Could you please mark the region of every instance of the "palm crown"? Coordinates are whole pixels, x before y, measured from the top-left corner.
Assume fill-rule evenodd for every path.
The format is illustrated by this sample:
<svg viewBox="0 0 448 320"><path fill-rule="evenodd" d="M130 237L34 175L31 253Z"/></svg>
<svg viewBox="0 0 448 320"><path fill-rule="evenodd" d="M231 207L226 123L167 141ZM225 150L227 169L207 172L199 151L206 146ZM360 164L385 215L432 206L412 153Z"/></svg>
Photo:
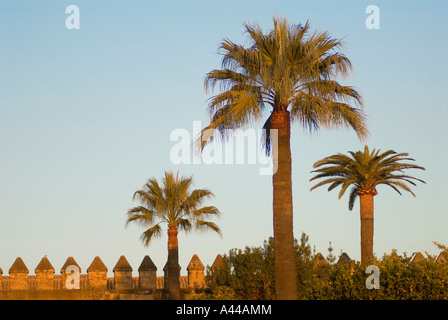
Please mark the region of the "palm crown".
<svg viewBox="0 0 448 320"><path fill-rule="evenodd" d="M352 210L357 197L362 194L377 194L376 186L383 184L389 186L401 195L400 189L404 190L415 196L408 184L415 186L417 181L426 183L422 180L403 173L405 169L424 169L423 167L410 163L405 163L402 161L414 161L414 159L408 157L408 153L397 153L393 150L389 150L383 153L374 149L370 152L366 145L364 151L348 152L350 156L342 154L338 154L327 157L315 163L313 168L320 168L312 172L318 173L310 181L323 178L323 180L311 188L311 190L329 183L328 192L341 185L341 187L338 198L340 199L351 185L349 200L349 209Z"/></svg>
<svg viewBox="0 0 448 320"><path fill-rule="evenodd" d="M128 216L126 223L135 222L149 228L142 234L141 238L145 245L148 245L153 238L161 236L161 223L167 223L169 229L180 229L188 232L194 228L201 230L212 230L221 235L221 229L213 222L207 220L207 218L220 216L219 210L213 206L201 206L204 200L214 196L212 192L206 189L196 189L190 192L190 188L193 181L192 177L179 177L178 173L175 177L172 172L166 172L161 186L156 179L152 178L148 180L143 189L135 192L133 199L139 201L142 205L130 209L127 214Z"/></svg>
<svg viewBox="0 0 448 320"><path fill-rule="evenodd" d="M206 90L212 89L219 83L222 92L210 99L209 110L211 122L201 133L201 148L214 137L211 129L216 129L222 138L228 137L228 130L242 127L264 118L265 112L288 110L291 114L293 121L297 121L310 130L317 129L321 126L328 128L342 126L352 127L361 139L367 138L368 133L362 109L350 106L350 102L358 107L362 107L363 101L358 92L351 87L342 85L335 80L338 76L347 76L352 67L349 59L337 51L342 46L342 41L331 38L327 32L315 32L310 34L308 21L305 25L290 25L284 20L274 18L275 29L265 34L258 25L244 25L252 43L250 47L246 48L225 39L220 46L220 51L223 55L222 68L213 70L206 75L205 84ZM262 128L270 130L270 116ZM269 152L269 130L266 130L266 145Z"/></svg>

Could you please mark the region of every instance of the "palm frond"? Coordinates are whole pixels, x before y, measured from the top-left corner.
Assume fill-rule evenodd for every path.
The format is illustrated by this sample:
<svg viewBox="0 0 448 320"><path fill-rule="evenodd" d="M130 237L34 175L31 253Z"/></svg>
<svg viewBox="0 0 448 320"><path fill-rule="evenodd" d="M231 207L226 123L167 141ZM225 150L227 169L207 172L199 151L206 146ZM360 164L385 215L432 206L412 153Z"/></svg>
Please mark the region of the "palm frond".
<svg viewBox="0 0 448 320"><path fill-rule="evenodd" d="M186 232L190 232L193 226L191 221L188 219L179 219L178 222L177 227L181 230L182 230Z"/></svg>
<svg viewBox="0 0 448 320"><path fill-rule="evenodd" d="M206 199L210 199L214 197L214 195L210 190L206 189L197 189L193 191L184 199L184 200L182 204L182 209L186 212L191 212L197 210L197 209Z"/></svg>
<svg viewBox="0 0 448 320"><path fill-rule="evenodd" d="M160 238L162 234L162 232L161 228L159 224L157 224L149 228L142 233L140 238L144 245L144 246L148 246L151 242L152 240L156 238Z"/></svg>
<svg viewBox="0 0 448 320"><path fill-rule="evenodd" d="M192 216L197 219L203 217L210 217L212 216L219 217L221 216L221 212L214 206L206 206L192 211Z"/></svg>
<svg viewBox="0 0 448 320"><path fill-rule="evenodd" d="M357 185L356 185L354 186L353 186L350 192L349 201L349 209L351 212L352 208L353 210L354 204L358 196L358 189L359 189Z"/></svg>
<svg viewBox="0 0 448 320"><path fill-rule="evenodd" d="M196 230L201 231L212 231L216 233L222 237L222 232L219 226L215 223L210 221L200 220L195 220L195 226Z"/></svg>
<svg viewBox="0 0 448 320"><path fill-rule="evenodd" d="M345 179L334 178L330 178L325 180L324 180L320 182L313 186L310 190L311 191L317 188L326 184L332 184L337 183L338 185L344 183L345 181ZM333 189L332 187L331 189ZM329 190L330 192L330 189Z"/></svg>
<svg viewBox="0 0 448 320"><path fill-rule="evenodd" d="M129 223L134 222L136 222L141 225L143 226L147 226L153 224L155 219L155 215L154 211L147 208L143 206L138 206L128 210L127 215L128 217L126 221L126 227Z"/></svg>
<svg viewBox="0 0 448 320"><path fill-rule="evenodd" d="M266 121L262 128L261 143L263 149L264 149L266 156L270 156L271 154L272 143L271 138L271 114Z"/></svg>
<svg viewBox="0 0 448 320"><path fill-rule="evenodd" d="M220 231L219 227L215 224L206 220L211 217L219 217L221 213L215 206L201 206L205 200L215 197L209 189L196 189L191 191L193 180L192 176L185 177L171 171L166 171L160 185L156 178L149 179L144 188L134 193L133 199L141 202L141 205L128 210L127 215L126 226L130 223L135 223L141 226L150 227L140 236L145 246L149 244L152 239L161 236L161 230L160 224L165 223L170 227L177 228L183 231L189 232L192 228L197 226L214 230Z"/></svg>
<svg viewBox="0 0 448 320"><path fill-rule="evenodd" d="M248 47L237 44L228 39L224 39L217 50L222 57L221 69L215 69L206 74L204 85L206 93L218 87L221 92L208 99L208 110L211 120L194 142L196 153L200 153L207 144L217 140L227 140L231 135L228 131L253 125L264 121L263 129L270 127L270 119L264 120L267 106L273 108L268 111L287 110L292 114L291 119L310 131L318 130L322 127L330 129L346 127L354 130L362 142L369 135L364 110L363 99L357 90L353 87L341 85L336 79L340 76L348 76L352 68L350 60L339 51L343 45L342 40L331 37L327 31L311 33L309 21L304 24L290 24L287 20L274 17L274 28L266 32L257 24L244 23L244 29L249 41ZM266 154L270 155L271 148L268 130L264 130L262 143Z"/></svg>
<svg viewBox="0 0 448 320"><path fill-rule="evenodd" d="M337 187L341 186L338 197L341 198L349 187L352 186L349 198L349 208L351 211L359 192L373 192L376 194L376 186L384 184L392 188L401 195L400 189L404 190L415 196L409 185L416 186L418 182L425 183L423 180L403 173L406 169L417 169L424 170L423 167L404 161L414 161L414 159L408 157L408 153L398 153L392 150L382 152L378 149L369 150L368 146L365 146L363 151L348 151L349 156L341 154L332 155L315 162L313 166L316 170L311 171L316 174L309 181L323 179L309 190L312 190L326 184L330 184L328 191L335 189Z"/></svg>

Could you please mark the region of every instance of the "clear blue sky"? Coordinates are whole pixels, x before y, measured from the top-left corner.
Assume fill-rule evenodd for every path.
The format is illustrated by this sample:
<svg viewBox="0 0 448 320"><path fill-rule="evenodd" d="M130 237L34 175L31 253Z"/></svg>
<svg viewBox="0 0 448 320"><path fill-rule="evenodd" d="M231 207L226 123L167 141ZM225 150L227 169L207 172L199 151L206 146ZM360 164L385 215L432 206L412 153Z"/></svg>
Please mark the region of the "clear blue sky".
<svg viewBox="0 0 448 320"><path fill-rule="evenodd" d="M227 253L229 249L261 245L272 233L272 177L258 175L258 165L173 165L170 160L170 133L177 128L192 130L193 121L207 122L206 99L203 84L205 73L221 65L216 50L223 37L245 45L242 22L258 22L265 30L271 29L273 12L295 23L303 23L309 18L313 30L328 30L333 37L346 39L344 52L353 63L355 73L345 82L356 87L364 97L371 135L367 143L372 148L409 152L426 171L412 173L428 182L415 188L416 199L409 194L400 196L388 187L380 187L375 201L375 253L379 257L395 248L398 253L424 251L434 255L439 252L432 241L448 244L447 152L448 122L447 101L448 77L447 1L402 1L163 1L39 1L3 0L0 4L0 264L5 276L16 257L21 256L31 273L45 254L58 272L68 256L74 256L84 273L95 256L100 256L111 272L120 255L125 255L136 273L143 256L149 254L162 276L167 254L165 236L146 249L139 240L142 229L136 226L124 227L127 210L135 205L131 196L151 177L161 178L165 170L179 170L182 175L194 175L196 188L211 188L216 197L213 203L224 213L219 223L223 230L223 238L210 234L179 234L181 274L195 252L205 265L211 265L217 254ZM344 129L310 134L296 126L292 132L294 231L297 238L305 231L315 249L326 255L330 240L337 255L344 250L352 258L360 260L358 205L349 213L347 196L338 201L336 192L328 192L323 188L309 193L312 163L328 155L363 148L354 133ZM65 8L72 3L80 8L80 30L67 30ZM380 8L380 30L367 30L365 8L372 3Z"/></svg>

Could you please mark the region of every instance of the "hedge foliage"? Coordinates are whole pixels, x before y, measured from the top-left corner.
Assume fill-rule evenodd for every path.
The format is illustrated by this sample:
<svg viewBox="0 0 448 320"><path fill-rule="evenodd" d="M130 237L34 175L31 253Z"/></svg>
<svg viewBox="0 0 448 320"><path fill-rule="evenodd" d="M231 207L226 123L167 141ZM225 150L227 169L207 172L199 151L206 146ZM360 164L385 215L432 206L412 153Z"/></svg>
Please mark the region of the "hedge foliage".
<svg viewBox="0 0 448 320"><path fill-rule="evenodd" d="M405 254L400 256L394 251L389 255L385 255L374 264L379 270L379 288L368 289L366 282L372 283L373 274L368 272L357 262L352 260L348 262L337 262L341 256L335 257L332 252L331 242L326 260L330 263L324 267L317 267L314 262L317 255L308 243L308 237L303 233L300 241L296 241L296 249L298 253L296 262L299 299L308 300L398 300L406 299L419 300L448 300L448 263L436 262L436 256L428 256L425 260L418 262L412 262L412 257ZM265 300L274 299L275 290L273 248L273 239L269 238L261 247L247 247L243 249L231 249L228 254L223 254L223 263L221 267L213 270L207 265L207 277L209 292L202 298L209 299L246 299ZM448 259L448 251L446 247L436 243L441 250L443 255Z"/></svg>

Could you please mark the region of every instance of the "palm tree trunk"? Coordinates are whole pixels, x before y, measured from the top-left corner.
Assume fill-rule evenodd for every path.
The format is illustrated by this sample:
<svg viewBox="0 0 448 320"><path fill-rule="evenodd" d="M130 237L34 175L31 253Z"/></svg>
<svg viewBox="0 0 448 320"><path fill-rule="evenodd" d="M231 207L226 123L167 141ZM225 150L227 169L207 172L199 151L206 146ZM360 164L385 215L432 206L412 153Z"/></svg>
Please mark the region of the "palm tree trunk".
<svg viewBox="0 0 448 320"><path fill-rule="evenodd" d="M170 300L180 300L180 281L179 277L178 244L178 238L177 236L178 232L177 228L171 228L171 226L168 230L168 291Z"/></svg>
<svg viewBox="0 0 448 320"><path fill-rule="evenodd" d="M370 193L360 195L360 208L361 230L361 264L365 266L370 265L373 261L373 250L374 228L374 194Z"/></svg>
<svg viewBox="0 0 448 320"><path fill-rule="evenodd" d="M276 144L274 140L272 144L273 150L274 166L277 170L273 176L273 203L274 249L275 285L275 294L277 300L290 300L297 299L298 295L297 291L296 260L296 253L294 249L293 222L292 187L291 172L290 127L290 119L289 112L285 110L275 110L271 116L271 129L277 130L278 140Z"/></svg>

